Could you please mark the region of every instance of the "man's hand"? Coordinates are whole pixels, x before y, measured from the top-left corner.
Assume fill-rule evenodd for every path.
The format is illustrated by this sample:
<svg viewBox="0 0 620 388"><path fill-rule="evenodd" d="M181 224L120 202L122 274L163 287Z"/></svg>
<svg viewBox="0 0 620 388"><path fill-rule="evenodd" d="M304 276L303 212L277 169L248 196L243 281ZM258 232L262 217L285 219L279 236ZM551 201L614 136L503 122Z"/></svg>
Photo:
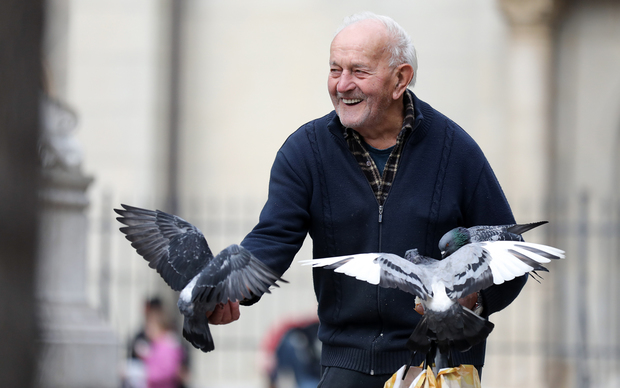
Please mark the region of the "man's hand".
<svg viewBox="0 0 620 388"><path fill-rule="evenodd" d="M473 311L474 308L478 300L478 296L476 291L473 293L468 295L462 298L458 299L459 304Z"/></svg>
<svg viewBox="0 0 620 388"><path fill-rule="evenodd" d="M239 319L240 315L239 302L229 302L225 304L218 304L214 311L205 313L208 319L210 324L218 325L223 324L227 324L235 321Z"/></svg>

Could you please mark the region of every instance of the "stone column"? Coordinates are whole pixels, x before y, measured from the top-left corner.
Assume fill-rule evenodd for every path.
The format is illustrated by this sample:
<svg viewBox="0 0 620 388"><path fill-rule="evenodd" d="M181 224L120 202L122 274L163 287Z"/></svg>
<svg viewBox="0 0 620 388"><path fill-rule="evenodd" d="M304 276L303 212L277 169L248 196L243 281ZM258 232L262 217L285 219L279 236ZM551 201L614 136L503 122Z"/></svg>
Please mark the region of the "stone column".
<svg viewBox="0 0 620 388"><path fill-rule="evenodd" d="M510 178L503 183L510 198L515 213L531 221L546 216L545 201L549 191L550 160L552 152L550 144L551 73L553 46L553 23L557 8L558 0L500 0L500 5L510 25L509 56L509 64L507 85L509 113L508 153Z"/></svg>
<svg viewBox="0 0 620 388"><path fill-rule="evenodd" d="M551 188L550 181L553 154L551 120L553 75L554 31L559 0L498 0L510 27L506 89L508 114L507 154L509 179L502 181L517 221L523 223L549 219L548 200ZM498 330L494 335L500 341L512 342L514 349L523 349L508 355L498 355L499 367L494 371L502 382L502 373L513 373L513 386L543 387L548 380L549 355L542 347L548 337L548 308L552 304L553 272L539 284L530 280L510 309L511 314L498 314L495 319ZM552 224L527 233L526 240L536 242L549 242L545 239L553 228Z"/></svg>
<svg viewBox="0 0 620 388"><path fill-rule="evenodd" d="M110 327L88 303L86 283L87 276L86 259L86 246L88 222L85 210L89 203L86 191L92 180L80 171L81 151L71 133L75 124L75 115L60 103L44 97L41 103L43 128L41 142L41 156L43 164L40 215L37 295L40 306L40 318L42 329L42 341L39 386L45 388L118 387L118 350L116 338Z"/></svg>

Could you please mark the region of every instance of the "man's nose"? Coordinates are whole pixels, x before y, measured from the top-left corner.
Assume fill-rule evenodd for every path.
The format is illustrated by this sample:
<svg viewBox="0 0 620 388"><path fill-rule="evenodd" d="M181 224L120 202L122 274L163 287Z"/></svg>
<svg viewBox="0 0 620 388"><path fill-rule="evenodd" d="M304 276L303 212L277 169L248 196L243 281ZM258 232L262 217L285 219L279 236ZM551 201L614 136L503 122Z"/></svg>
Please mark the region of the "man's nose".
<svg viewBox="0 0 620 388"><path fill-rule="evenodd" d="M355 87L355 83L354 85L352 74L348 71L343 71L340 77L339 78L337 85L337 92L342 93L353 90Z"/></svg>

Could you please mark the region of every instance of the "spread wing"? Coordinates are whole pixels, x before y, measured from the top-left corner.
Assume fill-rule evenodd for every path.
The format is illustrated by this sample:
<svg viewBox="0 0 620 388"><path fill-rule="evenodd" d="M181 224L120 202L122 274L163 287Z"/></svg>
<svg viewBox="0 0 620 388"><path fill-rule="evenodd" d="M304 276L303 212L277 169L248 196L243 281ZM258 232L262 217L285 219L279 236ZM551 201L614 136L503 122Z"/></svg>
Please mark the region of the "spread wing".
<svg viewBox="0 0 620 388"><path fill-rule="evenodd" d="M462 247L450 256L441 262L442 273L451 274L444 278L447 295L452 299L457 299L495 284L500 284L533 271L548 271L542 264L547 263L554 259L564 259L564 251L545 245L514 241L494 241L468 244Z"/></svg>
<svg viewBox="0 0 620 388"><path fill-rule="evenodd" d="M225 303L229 301L240 301L246 299L250 299L254 296L260 296L266 293L270 293L269 289L272 285L278 287L276 280L287 282L282 279L266 265L260 261L247 250L239 245L231 245L220 252L214 259L210 261L197 278L192 293L192 301L197 301L207 304L206 310L210 311L219 303Z"/></svg>
<svg viewBox="0 0 620 388"><path fill-rule="evenodd" d="M397 288L426 300L428 296L433 296L432 286L440 282L445 286L447 296L451 299L457 299L495 284L500 284L532 271L548 271L542 264L554 259L564 258L564 251L545 245L521 242L498 241L467 244L442 261L421 257L414 263L394 254L380 253L369 253L303 261L301 264L330 269L369 283L388 288Z"/></svg>
<svg viewBox="0 0 620 388"><path fill-rule="evenodd" d="M148 261L150 267L155 269L173 290L180 291L196 276L207 263L213 259L213 255L202 233L194 226L179 217L158 210L152 211L122 204L123 209L113 209L120 217L116 219L127 227L120 227L120 231L126 235L127 240L131 241L138 254Z"/></svg>
<svg viewBox="0 0 620 388"><path fill-rule="evenodd" d="M310 260L302 261L302 265L309 265L313 267L322 267L333 270L372 284L387 288L397 288L425 299L432 294L428 280L428 265L418 265L395 254L383 253L366 253L353 255Z"/></svg>

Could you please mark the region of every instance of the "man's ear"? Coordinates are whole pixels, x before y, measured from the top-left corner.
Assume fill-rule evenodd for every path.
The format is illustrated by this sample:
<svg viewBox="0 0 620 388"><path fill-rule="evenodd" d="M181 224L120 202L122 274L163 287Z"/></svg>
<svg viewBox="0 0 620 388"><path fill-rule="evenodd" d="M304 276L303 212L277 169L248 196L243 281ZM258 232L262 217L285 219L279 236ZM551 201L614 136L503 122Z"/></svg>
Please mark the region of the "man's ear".
<svg viewBox="0 0 620 388"><path fill-rule="evenodd" d="M400 98L407 88L413 77L414 73L412 66L408 64L401 64L396 68L396 72L397 82L394 88L393 95L393 99L396 100Z"/></svg>

